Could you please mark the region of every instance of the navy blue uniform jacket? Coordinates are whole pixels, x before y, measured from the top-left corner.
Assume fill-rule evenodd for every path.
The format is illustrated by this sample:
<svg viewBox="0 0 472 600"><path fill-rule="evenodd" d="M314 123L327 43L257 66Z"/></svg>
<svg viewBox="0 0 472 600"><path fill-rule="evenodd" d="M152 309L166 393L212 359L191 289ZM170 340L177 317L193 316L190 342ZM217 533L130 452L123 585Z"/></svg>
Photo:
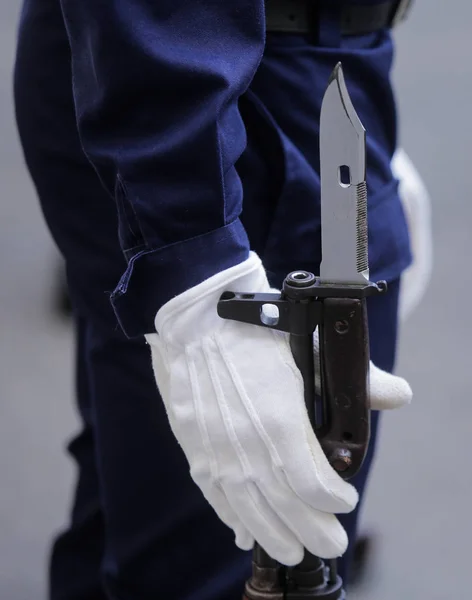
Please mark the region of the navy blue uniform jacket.
<svg viewBox="0 0 472 600"><path fill-rule="evenodd" d="M332 68L341 59L353 102L367 131L371 277L395 280L410 261L407 230L390 164L396 144L396 115L390 80L393 52L390 31L342 39L336 24L337 0L323 2L319 41L315 44L301 35L265 33L264 0L60 0L71 49L74 102L82 147L117 207L120 243L128 265L112 296L113 307L124 330L130 337L152 331L155 313L169 299L210 276L244 260L250 248L259 253L272 280L280 282L289 270L304 268L317 271L320 260L319 159L318 135L320 103Z"/></svg>

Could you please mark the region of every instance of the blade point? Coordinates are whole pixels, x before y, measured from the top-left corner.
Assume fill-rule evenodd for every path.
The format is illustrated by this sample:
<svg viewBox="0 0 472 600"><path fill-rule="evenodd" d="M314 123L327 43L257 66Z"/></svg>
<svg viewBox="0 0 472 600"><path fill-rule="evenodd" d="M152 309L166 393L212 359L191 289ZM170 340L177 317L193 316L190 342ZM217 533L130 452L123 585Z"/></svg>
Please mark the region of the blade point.
<svg viewBox="0 0 472 600"><path fill-rule="evenodd" d="M342 64L341 62L338 62L334 68L332 72L328 82L328 86L334 81L339 81L339 77L343 77L343 73Z"/></svg>
<svg viewBox="0 0 472 600"><path fill-rule="evenodd" d="M320 272L321 280L355 283L365 282L369 278L368 261L367 201L365 157L365 130L354 107L346 85L342 64L338 62L332 72L322 103L320 125L321 199L321 218L322 258ZM343 165L348 167L351 179L349 186L341 180L340 170Z"/></svg>

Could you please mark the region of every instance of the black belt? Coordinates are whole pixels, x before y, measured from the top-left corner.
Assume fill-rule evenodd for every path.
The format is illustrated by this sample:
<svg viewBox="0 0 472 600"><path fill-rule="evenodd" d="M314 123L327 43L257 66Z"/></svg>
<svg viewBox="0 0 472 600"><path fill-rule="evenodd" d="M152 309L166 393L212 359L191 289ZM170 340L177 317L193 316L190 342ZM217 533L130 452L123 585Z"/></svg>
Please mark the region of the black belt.
<svg viewBox="0 0 472 600"><path fill-rule="evenodd" d="M342 35L360 35L377 31L386 28L392 28L401 21L405 19L414 0L390 0L378 4L368 5L358 5L346 4L341 6L340 14ZM320 11L318 0L266 0L266 31L292 33L309 34L316 30Z"/></svg>

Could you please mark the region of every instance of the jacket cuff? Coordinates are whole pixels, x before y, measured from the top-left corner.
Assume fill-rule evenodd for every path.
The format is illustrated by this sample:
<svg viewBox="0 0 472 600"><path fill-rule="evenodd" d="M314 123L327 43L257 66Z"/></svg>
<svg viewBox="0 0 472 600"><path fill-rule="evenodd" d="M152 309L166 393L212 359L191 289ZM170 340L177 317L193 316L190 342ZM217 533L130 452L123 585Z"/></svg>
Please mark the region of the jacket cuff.
<svg viewBox="0 0 472 600"><path fill-rule="evenodd" d="M213 275L230 268L246 260L249 255L249 240L241 222L237 220L230 224L197 237L157 249L140 252L130 259L126 270L112 294L110 300L119 323L127 337L135 337L155 332L154 322L157 311L172 298L199 284Z"/></svg>

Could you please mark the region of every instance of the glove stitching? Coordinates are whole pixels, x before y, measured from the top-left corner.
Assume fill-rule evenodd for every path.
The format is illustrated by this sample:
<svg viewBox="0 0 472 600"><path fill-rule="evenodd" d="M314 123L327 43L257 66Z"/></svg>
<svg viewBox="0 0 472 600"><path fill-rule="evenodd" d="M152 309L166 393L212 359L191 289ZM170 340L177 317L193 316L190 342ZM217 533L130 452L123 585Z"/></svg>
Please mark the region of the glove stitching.
<svg viewBox="0 0 472 600"><path fill-rule="evenodd" d="M239 440L231 419L231 412L226 401L218 374L215 369L210 357L210 350L209 348L210 340L206 340L202 342L202 348L206 366L209 372L217 400L217 404L230 441L239 459L243 473L245 479L251 479L252 475L251 470L251 466L246 454ZM213 336L210 341L219 348L218 340ZM225 367L229 370L225 357L223 357L225 363ZM215 481L218 483L222 480L218 476Z"/></svg>
<svg viewBox="0 0 472 600"><path fill-rule="evenodd" d="M186 348L185 351L187 362L192 393L193 405L196 415L196 419L203 445L209 464L211 480L218 479L218 465L206 424L203 407L201 399L200 388L198 384L198 376L194 360L193 359L193 353L191 348Z"/></svg>
<svg viewBox="0 0 472 600"><path fill-rule="evenodd" d="M232 381L239 394L242 403L252 423L259 434L267 449L271 457L272 462L275 466L282 467L282 461L277 450L265 429L252 403L236 370L233 368L223 343L218 338L215 341L225 362Z"/></svg>

